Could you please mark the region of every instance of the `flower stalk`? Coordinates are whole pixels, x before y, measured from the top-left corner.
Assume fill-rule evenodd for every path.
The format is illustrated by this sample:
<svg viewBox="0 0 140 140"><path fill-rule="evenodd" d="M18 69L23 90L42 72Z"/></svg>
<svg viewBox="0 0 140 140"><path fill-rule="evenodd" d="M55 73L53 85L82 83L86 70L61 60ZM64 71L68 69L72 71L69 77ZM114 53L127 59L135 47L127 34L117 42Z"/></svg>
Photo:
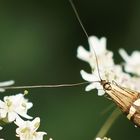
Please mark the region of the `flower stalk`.
<svg viewBox="0 0 140 140"><path fill-rule="evenodd" d="M101 138L106 136L111 127L116 120L120 115L121 113L118 109L117 107L111 114L105 122L99 131L96 136L93 140L95 140L95 138L101 137Z"/></svg>

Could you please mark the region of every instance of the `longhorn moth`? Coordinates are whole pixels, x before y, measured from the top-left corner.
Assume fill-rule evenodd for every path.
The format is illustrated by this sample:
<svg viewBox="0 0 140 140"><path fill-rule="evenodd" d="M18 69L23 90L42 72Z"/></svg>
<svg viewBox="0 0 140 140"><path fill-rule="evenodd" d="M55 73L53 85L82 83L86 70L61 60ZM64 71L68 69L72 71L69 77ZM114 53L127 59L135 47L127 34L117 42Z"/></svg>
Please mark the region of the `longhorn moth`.
<svg viewBox="0 0 140 140"><path fill-rule="evenodd" d="M96 64L96 69L97 67L96 73L98 76L99 80L98 82L104 91L111 99L121 110L127 117L130 120L137 126L140 127L140 93L134 90L128 89L124 87L117 84L114 80L110 80L106 79L105 80L100 77L102 77L100 71L99 66L99 62L97 56L97 54L94 48L92 46L92 52L94 55L95 62ZM78 13L72 0L69 0L70 3L81 27L83 31L87 38L88 40L89 38L89 36L80 18ZM87 55L87 53L84 49L84 52L82 47L80 48L79 46L79 52L82 51ZM91 80L86 80L88 81L93 82L95 81L92 81L90 77L89 79ZM80 72L84 75L84 71ZM89 78L84 78L84 79L88 79ZM94 74L94 70L92 73ZM92 65L91 62L90 65ZM86 76L82 76L85 77L87 77ZM82 56L85 57L87 56ZM89 75L87 76L88 77L89 77ZM91 57L90 55L89 57ZM85 61L87 61L86 59ZM89 42L90 44L90 41Z"/></svg>

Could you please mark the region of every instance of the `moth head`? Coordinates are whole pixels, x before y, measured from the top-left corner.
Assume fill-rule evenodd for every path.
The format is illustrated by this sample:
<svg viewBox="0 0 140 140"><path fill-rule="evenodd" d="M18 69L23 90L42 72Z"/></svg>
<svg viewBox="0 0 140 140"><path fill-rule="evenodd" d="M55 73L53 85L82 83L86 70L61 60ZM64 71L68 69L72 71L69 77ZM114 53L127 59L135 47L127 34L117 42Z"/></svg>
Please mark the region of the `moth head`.
<svg viewBox="0 0 140 140"><path fill-rule="evenodd" d="M104 90L107 91L111 90L112 89L111 84L111 83L106 80L101 80L101 85L102 85Z"/></svg>

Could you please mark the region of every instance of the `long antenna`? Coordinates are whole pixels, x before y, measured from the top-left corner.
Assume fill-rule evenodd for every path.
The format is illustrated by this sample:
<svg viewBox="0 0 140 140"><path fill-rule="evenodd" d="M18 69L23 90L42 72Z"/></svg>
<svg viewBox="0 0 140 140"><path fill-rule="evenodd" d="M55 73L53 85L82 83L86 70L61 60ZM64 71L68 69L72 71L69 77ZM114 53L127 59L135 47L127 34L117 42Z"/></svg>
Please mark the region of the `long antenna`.
<svg viewBox="0 0 140 140"><path fill-rule="evenodd" d="M64 87L69 87L78 86L89 83L90 82L80 82L78 83L64 84L60 84L54 85L56 84L52 85L38 85L24 86L15 86L1 87L2 88L6 90L9 89L23 89L27 88L25 89L41 88L50 88L55 87L53 88ZM84 27L79 15L78 14L78 13L72 0L69 0L70 3L77 18L79 23L82 28L82 29L84 32L88 40L89 36L87 33L86 29ZM98 74L101 81L102 81L100 74L98 61L96 53L93 47L93 51L95 56L97 67ZM95 82L100 82L98 81L92 81Z"/></svg>
<svg viewBox="0 0 140 140"><path fill-rule="evenodd" d="M89 36L84 26L83 25L82 20L81 20L79 15L74 4L72 0L69 0L70 3L74 12L79 23L81 27L87 38L88 40ZM102 82L102 80L99 69L99 65L96 53L94 47L93 50L95 56L97 68L99 78Z"/></svg>
<svg viewBox="0 0 140 140"><path fill-rule="evenodd" d="M38 85L24 86L16 86L2 87L2 88L6 90L9 89L27 89L40 88L53 88L51 87L55 88L64 87L69 87L78 86L89 83L90 82L82 82L78 83L74 83L68 84L64 84L50 85Z"/></svg>

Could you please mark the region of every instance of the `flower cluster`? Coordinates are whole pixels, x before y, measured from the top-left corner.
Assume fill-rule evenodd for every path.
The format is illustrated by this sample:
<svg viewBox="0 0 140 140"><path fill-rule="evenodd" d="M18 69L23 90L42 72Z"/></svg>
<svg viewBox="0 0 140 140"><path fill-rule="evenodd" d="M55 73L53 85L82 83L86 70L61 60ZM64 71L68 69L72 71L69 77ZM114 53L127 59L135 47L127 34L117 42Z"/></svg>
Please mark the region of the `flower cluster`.
<svg viewBox="0 0 140 140"><path fill-rule="evenodd" d="M82 47L84 46L79 46L77 50L77 57L82 60L86 62L90 65L91 69L91 73L88 73L83 70L80 72L83 79L90 82L90 84L85 88L87 89L84 90L89 91L93 89L97 89L98 91L98 95L104 95L105 93L102 86L98 81L102 80L101 79L109 81L114 81L125 87L129 87L131 89L136 90L140 90L140 85L139 87L140 79L140 60L139 62L140 56L140 52L138 51L134 51L131 56L128 55L124 49L120 49L119 52L122 58L124 59L125 63L121 64L115 64L113 57L113 52L106 49L106 39L107 38L103 37L100 39L99 40L96 36L92 36L88 38L89 44L89 51L88 51Z"/></svg>
<svg viewBox="0 0 140 140"><path fill-rule="evenodd" d="M43 140L43 136L47 134L46 132L37 132L38 127L39 129L40 122L40 118L38 117L37 116L34 120L30 121L33 117L29 116L27 113L29 109L33 106L33 103L29 102L24 96L26 95L24 94L19 93L19 94L9 96L5 96L3 99L3 100L4 101L0 100L0 121L2 124L6 124L14 122L18 127L16 130L16 136L20 138L20 140ZM9 81L7 82L1 82L0 85L0 91L2 92L6 91L4 89L5 86L9 86L14 83L13 81ZM21 118L24 118L28 121L25 121ZM0 131L2 128L3 127L0 127ZM0 139L0 140L4 140L2 139Z"/></svg>

